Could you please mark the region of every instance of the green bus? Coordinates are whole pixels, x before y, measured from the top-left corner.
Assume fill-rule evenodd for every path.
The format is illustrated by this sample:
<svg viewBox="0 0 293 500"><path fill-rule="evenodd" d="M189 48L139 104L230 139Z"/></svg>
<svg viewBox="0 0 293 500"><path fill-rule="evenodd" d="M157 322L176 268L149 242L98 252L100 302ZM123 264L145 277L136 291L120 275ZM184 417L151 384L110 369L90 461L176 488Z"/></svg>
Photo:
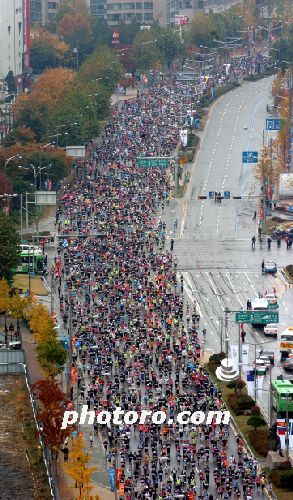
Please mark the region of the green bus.
<svg viewBox="0 0 293 500"><path fill-rule="evenodd" d="M14 270L17 273L27 273L29 272L37 274L42 274L46 266L46 256L39 247L27 244L20 245L21 249L19 264L17 266Z"/></svg>
<svg viewBox="0 0 293 500"><path fill-rule="evenodd" d="M272 402L273 406L277 413L286 413L287 411L293 413L293 380L276 380L271 383L272 398Z"/></svg>

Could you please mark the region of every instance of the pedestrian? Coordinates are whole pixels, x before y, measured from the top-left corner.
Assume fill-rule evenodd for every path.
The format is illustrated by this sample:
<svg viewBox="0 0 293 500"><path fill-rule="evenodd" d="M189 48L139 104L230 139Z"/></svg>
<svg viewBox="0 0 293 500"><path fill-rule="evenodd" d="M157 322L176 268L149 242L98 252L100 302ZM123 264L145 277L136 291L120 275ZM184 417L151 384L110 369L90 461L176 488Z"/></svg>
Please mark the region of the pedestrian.
<svg viewBox="0 0 293 500"><path fill-rule="evenodd" d="M270 237L268 237L267 240L268 249L269 251L271 247L271 243L272 241Z"/></svg>
<svg viewBox="0 0 293 500"><path fill-rule="evenodd" d="M89 439L90 443L90 447L92 448L93 444L93 435L91 431L90 433Z"/></svg>
<svg viewBox="0 0 293 500"><path fill-rule="evenodd" d="M243 344L245 341L246 333L243 329L241 332L241 338Z"/></svg>
<svg viewBox="0 0 293 500"><path fill-rule="evenodd" d="M252 249L255 249L256 238L254 235L251 240L252 244L250 245L252 245Z"/></svg>
<svg viewBox="0 0 293 500"><path fill-rule="evenodd" d="M260 224L258 227L258 233L259 239L261 239L262 231Z"/></svg>
<svg viewBox="0 0 293 500"><path fill-rule="evenodd" d="M264 259L261 264L262 274L264 274L265 268L265 264Z"/></svg>
<svg viewBox="0 0 293 500"><path fill-rule="evenodd" d="M247 299L247 310L251 310L252 306L251 301L250 299Z"/></svg>
<svg viewBox="0 0 293 500"><path fill-rule="evenodd" d="M172 237L170 244L170 250L173 251L174 247L174 240Z"/></svg>
<svg viewBox="0 0 293 500"><path fill-rule="evenodd" d="M281 246L281 240L280 236L277 240L277 247L280 248Z"/></svg>
<svg viewBox="0 0 293 500"><path fill-rule="evenodd" d="M256 219L257 212L255 210L254 213L252 220L255 221Z"/></svg>

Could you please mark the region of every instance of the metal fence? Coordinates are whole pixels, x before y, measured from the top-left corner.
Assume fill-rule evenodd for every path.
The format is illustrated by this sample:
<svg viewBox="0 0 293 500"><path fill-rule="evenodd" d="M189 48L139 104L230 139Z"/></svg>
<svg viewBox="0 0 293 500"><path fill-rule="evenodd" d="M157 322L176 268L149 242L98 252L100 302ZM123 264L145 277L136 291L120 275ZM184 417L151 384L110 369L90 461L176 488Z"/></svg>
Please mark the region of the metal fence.
<svg viewBox="0 0 293 500"><path fill-rule="evenodd" d="M17 374L25 372L21 363L25 363L25 355L23 350L0 350L0 375L7 374Z"/></svg>

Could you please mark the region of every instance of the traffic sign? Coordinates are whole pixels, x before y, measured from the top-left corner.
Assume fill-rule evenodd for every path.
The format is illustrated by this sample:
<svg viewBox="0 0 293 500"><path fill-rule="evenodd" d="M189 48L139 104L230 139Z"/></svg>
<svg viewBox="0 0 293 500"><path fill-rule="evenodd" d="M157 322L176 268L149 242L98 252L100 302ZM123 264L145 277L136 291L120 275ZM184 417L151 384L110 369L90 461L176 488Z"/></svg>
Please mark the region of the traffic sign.
<svg viewBox="0 0 293 500"><path fill-rule="evenodd" d="M210 191L209 194L209 199L214 199L214 191Z"/></svg>
<svg viewBox="0 0 293 500"><path fill-rule="evenodd" d="M224 191L224 199L230 199L230 191Z"/></svg>
<svg viewBox="0 0 293 500"><path fill-rule="evenodd" d="M246 151L242 152L242 163L258 163L258 152L254 151Z"/></svg>
<svg viewBox="0 0 293 500"><path fill-rule="evenodd" d="M266 130L268 130L279 131L281 128L281 119L279 118L268 118L270 119L266 119Z"/></svg>
<svg viewBox="0 0 293 500"><path fill-rule="evenodd" d="M238 323L253 324L274 323L278 323L279 321L279 313L276 311L239 311L235 313L235 322Z"/></svg>
<svg viewBox="0 0 293 500"><path fill-rule="evenodd" d="M163 168L167 168L169 164L170 160L170 158L158 157L141 157L137 159L137 166L140 167L146 167L148 168L152 167Z"/></svg>

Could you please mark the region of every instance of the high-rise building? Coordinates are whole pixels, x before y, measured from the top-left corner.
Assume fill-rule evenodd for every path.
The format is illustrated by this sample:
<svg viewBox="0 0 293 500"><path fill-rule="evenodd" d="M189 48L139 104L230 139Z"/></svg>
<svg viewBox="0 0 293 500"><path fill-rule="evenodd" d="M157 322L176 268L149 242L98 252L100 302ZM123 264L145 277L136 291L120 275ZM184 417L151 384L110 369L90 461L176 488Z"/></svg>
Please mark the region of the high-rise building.
<svg viewBox="0 0 293 500"><path fill-rule="evenodd" d="M121 0L117 2L117 0L107 0L106 6L107 8L107 24L111 26L117 25L122 23L126 23L137 22L146 25L152 23L154 19L153 14L154 1L131 1Z"/></svg>
<svg viewBox="0 0 293 500"><path fill-rule="evenodd" d="M0 0L0 81L4 81L9 73L13 75L17 92L28 84L26 80L29 76L29 7L28 0Z"/></svg>
<svg viewBox="0 0 293 500"><path fill-rule="evenodd" d="M44 26L51 23L55 21L60 2L60 0L50 1L52 0L30 0L30 19L32 24L38 24Z"/></svg>
<svg viewBox="0 0 293 500"><path fill-rule="evenodd" d="M107 1L105 0L88 0L89 11L91 15L96 16L103 20L106 20L107 16Z"/></svg>

